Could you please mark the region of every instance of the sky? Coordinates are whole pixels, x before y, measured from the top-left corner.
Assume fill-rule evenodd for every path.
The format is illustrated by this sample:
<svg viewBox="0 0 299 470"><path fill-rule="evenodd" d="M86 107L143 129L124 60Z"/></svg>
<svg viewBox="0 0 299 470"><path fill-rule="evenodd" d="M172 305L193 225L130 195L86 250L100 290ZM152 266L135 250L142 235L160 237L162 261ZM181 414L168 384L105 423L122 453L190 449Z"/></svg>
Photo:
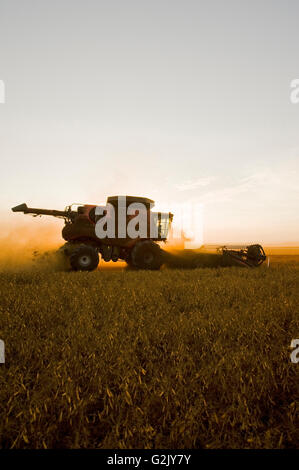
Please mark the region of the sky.
<svg viewBox="0 0 299 470"><path fill-rule="evenodd" d="M203 204L204 243L254 242L279 244L299 242L299 105L290 102L290 82L299 77L299 3L295 0L183 0L51 0L0 0L0 78L5 84L5 103L0 105L0 211L2 235L8 233L26 216L11 213L10 208L25 201L30 206L61 209L72 202L102 204L109 195L124 194L148 197L155 200L158 209L171 210L181 204Z"/></svg>

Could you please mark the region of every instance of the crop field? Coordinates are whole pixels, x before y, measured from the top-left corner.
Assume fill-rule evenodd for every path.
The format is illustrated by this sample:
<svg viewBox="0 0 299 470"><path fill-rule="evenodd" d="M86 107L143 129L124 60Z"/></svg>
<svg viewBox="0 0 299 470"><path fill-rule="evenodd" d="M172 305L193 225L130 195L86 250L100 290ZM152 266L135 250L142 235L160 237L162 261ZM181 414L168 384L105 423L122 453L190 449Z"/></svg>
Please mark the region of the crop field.
<svg viewBox="0 0 299 470"><path fill-rule="evenodd" d="M156 272L105 269L89 273L66 272L51 270L1 270L0 275L0 337L5 343L5 364L0 364L0 448L7 448L229 448L298 448L299 365L290 362L290 343L293 338L299 338L299 263L295 258L285 262L279 259L258 269L226 268L188 269L169 268Z"/></svg>

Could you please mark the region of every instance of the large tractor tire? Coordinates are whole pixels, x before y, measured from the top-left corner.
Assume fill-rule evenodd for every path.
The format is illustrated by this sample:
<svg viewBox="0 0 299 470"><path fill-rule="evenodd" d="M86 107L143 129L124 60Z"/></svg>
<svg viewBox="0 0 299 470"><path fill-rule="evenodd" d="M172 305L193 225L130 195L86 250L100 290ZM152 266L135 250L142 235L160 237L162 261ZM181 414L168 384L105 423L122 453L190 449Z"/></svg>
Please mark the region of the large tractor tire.
<svg viewBox="0 0 299 470"><path fill-rule="evenodd" d="M94 247L86 245L80 245L73 250L70 256L70 263L73 270L78 271L92 271L96 269L99 263L99 257L98 253Z"/></svg>
<svg viewBox="0 0 299 470"><path fill-rule="evenodd" d="M130 261L129 265L130 265L138 269L159 270L163 263L162 251L159 245L151 241L143 241L137 243L132 250L130 257Z"/></svg>

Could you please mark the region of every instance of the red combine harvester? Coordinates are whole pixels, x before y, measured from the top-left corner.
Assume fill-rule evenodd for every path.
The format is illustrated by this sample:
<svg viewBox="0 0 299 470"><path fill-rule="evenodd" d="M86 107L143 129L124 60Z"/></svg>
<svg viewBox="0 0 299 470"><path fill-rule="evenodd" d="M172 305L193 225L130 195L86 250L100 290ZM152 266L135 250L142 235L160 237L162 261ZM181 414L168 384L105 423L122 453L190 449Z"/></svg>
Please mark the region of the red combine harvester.
<svg viewBox="0 0 299 470"><path fill-rule="evenodd" d="M173 217L172 213L151 212L155 202L148 198L128 196L113 196L107 198L107 206L83 205L71 205L66 207L64 211L35 208L31 208L24 204L12 208L12 212L21 212L35 216L47 215L65 219L65 224L62 230L62 237L67 242L61 249L69 259L71 268L75 270L91 271L97 268L100 254L105 262L123 260L133 267L141 269L159 269L163 263L163 252L157 242L166 241ZM131 204L143 206L147 227L145 235L132 238L127 235L126 227L138 213L137 209L133 215L127 210ZM115 217L114 224L114 237L99 238L96 233L96 225L101 217L97 215L96 208L102 208L102 217L106 215L108 206L114 208ZM124 214L125 236L120 236L119 229L119 213L121 209Z"/></svg>
<svg viewBox="0 0 299 470"><path fill-rule="evenodd" d="M96 269L99 263L99 254L105 262L123 260L129 265L138 269L158 270L164 262L180 266L180 256L176 257L162 250L157 242L166 242L173 218L173 214L169 213L154 212L150 211L154 206L154 201L145 197L122 196L108 197L106 206L84 205L69 205L64 211L35 208L31 208L24 204L11 208L13 212L21 212L35 216L48 215L64 219L65 224L62 230L62 237L66 242L59 250L68 258L70 266L73 270L90 271ZM237 266L258 267L267 258L261 245L256 244L236 249L221 246L216 254L205 254L195 253L191 266L187 262L187 267ZM108 208L112 208L113 218L112 230L113 234L100 238L97 233L97 224L103 217L107 217ZM142 207L146 231L140 236L137 229L135 236L129 236L127 229L141 211L134 207ZM181 257L182 265L186 262Z"/></svg>

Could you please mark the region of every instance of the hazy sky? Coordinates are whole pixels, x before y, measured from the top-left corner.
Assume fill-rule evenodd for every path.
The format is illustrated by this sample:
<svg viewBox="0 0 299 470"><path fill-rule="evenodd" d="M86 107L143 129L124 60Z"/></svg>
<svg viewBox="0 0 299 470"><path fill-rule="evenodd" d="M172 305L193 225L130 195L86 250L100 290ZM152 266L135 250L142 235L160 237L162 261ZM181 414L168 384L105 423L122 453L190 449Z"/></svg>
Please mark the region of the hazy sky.
<svg viewBox="0 0 299 470"><path fill-rule="evenodd" d="M179 202L204 202L205 242L252 241L280 243L299 240L299 106L290 103L290 81L299 77L299 4L297 0L179 0L58 0L0 0L0 77L6 84L6 104L0 104L0 130L1 184L0 216L8 219L8 226L21 221L21 216L9 213L11 207L23 202L35 206L61 208L72 202L102 203L108 195L121 194L143 195L155 199L160 207L167 209Z"/></svg>

